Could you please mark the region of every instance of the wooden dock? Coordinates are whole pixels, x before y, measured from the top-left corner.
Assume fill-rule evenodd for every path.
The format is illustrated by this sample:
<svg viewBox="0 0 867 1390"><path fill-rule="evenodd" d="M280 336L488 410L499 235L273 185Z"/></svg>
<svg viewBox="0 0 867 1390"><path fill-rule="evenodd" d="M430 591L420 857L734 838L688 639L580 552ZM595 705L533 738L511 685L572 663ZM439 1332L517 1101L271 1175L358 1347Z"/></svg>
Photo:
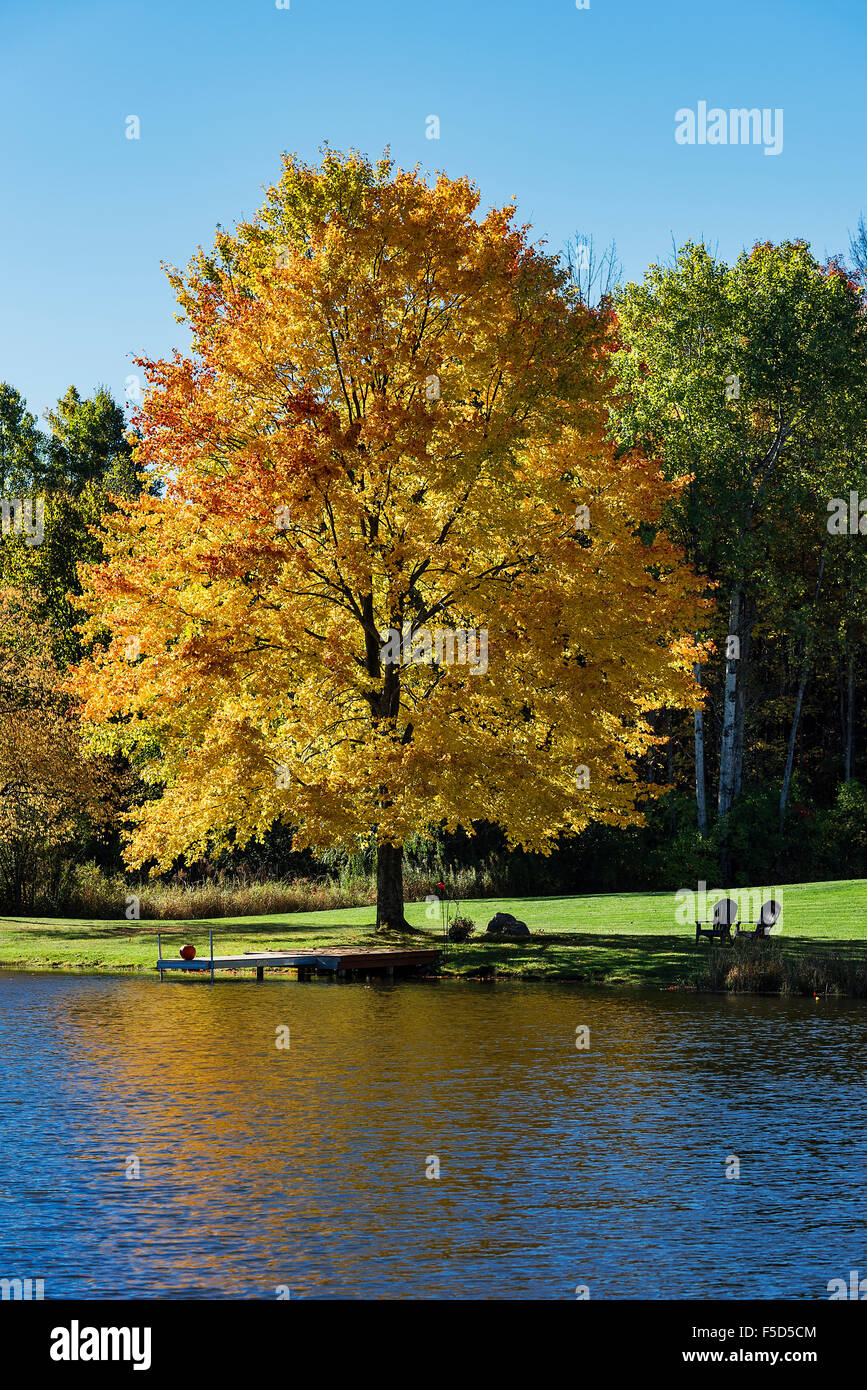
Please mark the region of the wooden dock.
<svg viewBox="0 0 867 1390"><path fill-rule="evenodd" d="M159 936L157 968L161 981L167 971L207 972L213 982L216 971L256 970L256 980L263 981L265 969L296 969L300 980L307 980L321 974L333 979L365 978L369 975L384 975L389 978L418 972L438 965L441 955L440 949L408 950L386 948L316 949L254 951L231 955L214 956L212 944L209 956L196 957L192 960L162 958Z"/></svg>

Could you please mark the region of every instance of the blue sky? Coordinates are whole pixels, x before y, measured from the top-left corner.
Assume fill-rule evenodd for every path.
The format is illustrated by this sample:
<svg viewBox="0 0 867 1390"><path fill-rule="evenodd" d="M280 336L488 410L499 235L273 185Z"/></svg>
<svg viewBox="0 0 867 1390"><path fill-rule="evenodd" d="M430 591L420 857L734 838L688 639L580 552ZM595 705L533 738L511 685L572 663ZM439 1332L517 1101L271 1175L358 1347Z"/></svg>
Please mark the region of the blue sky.
<svg viewBox="0 0 867 1390"><path fill-rule="evenodd" d="M297 0L278 10L274 0L113 0L2 0L0 108L0 377L17 385L39 416L72 381L86 394L102 381L122 400L133 354L160 356L185 343L160 261L184 265L198 244L210 244L215 226L252 215L278 174L282 150L314 159L322 142L375 154L388 145L399 163L472 176L486 205L516 196L521 217L556 250L578 229L603 243L615 236L627 278L640 278L649 262L670 255L672 239L705 238L727 259L755 240L805 236L820 255L844 250L867 196L865 173L867 8L862 0L738 0L708 7L693 0L592 0L585 11L569 0ZM783 109L783 153L768 157L760 146L679 145L674 138L676 110L709 106ZM425 139L426 117L439 116L440 140ZM126 117L139 116L140 140L126 139Z"/></svg>

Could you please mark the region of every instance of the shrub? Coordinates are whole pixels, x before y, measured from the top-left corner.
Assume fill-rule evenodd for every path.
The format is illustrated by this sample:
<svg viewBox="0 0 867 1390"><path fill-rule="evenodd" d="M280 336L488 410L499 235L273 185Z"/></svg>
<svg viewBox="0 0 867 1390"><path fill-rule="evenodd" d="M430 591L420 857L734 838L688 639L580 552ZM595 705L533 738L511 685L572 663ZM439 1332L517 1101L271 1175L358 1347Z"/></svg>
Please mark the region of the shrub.
<svg viewBox="0 0 867 1390"><path fill-rule="evenodd" d="M466 942L475 931L475 924L472 919L459 915L454 920L448 928L448 939L454 942Z"/></svg>

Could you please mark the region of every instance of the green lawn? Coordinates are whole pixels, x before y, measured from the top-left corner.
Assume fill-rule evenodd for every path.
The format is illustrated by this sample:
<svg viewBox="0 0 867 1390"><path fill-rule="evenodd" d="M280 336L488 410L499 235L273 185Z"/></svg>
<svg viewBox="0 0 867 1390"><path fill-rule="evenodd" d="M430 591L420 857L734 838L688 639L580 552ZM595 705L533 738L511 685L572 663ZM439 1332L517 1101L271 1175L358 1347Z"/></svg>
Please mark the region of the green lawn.
<svg viewBox="0 0 867 1390"><path fill-rule="evenodd" d="M467 944L448 948L444 969L464 974L492 966L499 975L669 986L689 983L710 949L706 943L695 946L693 924L676 922L677 905L673 892L468 901L461 904L462 913L473 918L480 934L495 911L509 911L526 922L535 936L528 940L498 943L477 938ZM215 929L215 954L266 948L371 944L374 940L374 910L363 908L193 922L88 921L42 918L0 918L0 969L105 972L154 972L157 931L163 933L165 955L174 954L185 941L193 942L202 956L207 954L209 928ZM841 955L867 965L867 880L777 886L784 907L779 943L791 956ZM406 918L439 945L440 923L427 920L425 904L408 904ZM719 894L710 892L711 905Z"/></svg>

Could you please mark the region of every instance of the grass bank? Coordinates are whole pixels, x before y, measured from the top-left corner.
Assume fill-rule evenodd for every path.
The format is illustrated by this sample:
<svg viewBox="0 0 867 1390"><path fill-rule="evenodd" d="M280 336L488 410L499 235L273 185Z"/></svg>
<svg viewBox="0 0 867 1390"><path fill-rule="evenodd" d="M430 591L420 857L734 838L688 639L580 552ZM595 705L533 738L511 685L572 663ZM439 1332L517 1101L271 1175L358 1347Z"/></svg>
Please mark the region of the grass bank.
<svg viewBox="0 0 867 1390"><path fill-rule="evenodd" d="M694 944L694 926L676 920L677 901L672 893L471 900L461 903L461 913L475 919L478 934L464 945L448 944L443 969L464 976L492 970L499 977L583 981L587 983L779 992L867 994L867 880L851 880L779 886L774 890L783 903L782 932L767 942L728 948ZM205 955L210 927L215 932L215 953L287 947L328 947L378 944L371 907L173 922L39 918L0 918L0 969L154 975L157 930L162 932L166 955L190 940ZM491 941L480 936L494 911L507 911L527 922L534 936L514 941ZM424 902L407 905L407 919L424 934L412 943L441 945L440 922L429 920ZM770 888L756 896L772 896Z"/></svg>

